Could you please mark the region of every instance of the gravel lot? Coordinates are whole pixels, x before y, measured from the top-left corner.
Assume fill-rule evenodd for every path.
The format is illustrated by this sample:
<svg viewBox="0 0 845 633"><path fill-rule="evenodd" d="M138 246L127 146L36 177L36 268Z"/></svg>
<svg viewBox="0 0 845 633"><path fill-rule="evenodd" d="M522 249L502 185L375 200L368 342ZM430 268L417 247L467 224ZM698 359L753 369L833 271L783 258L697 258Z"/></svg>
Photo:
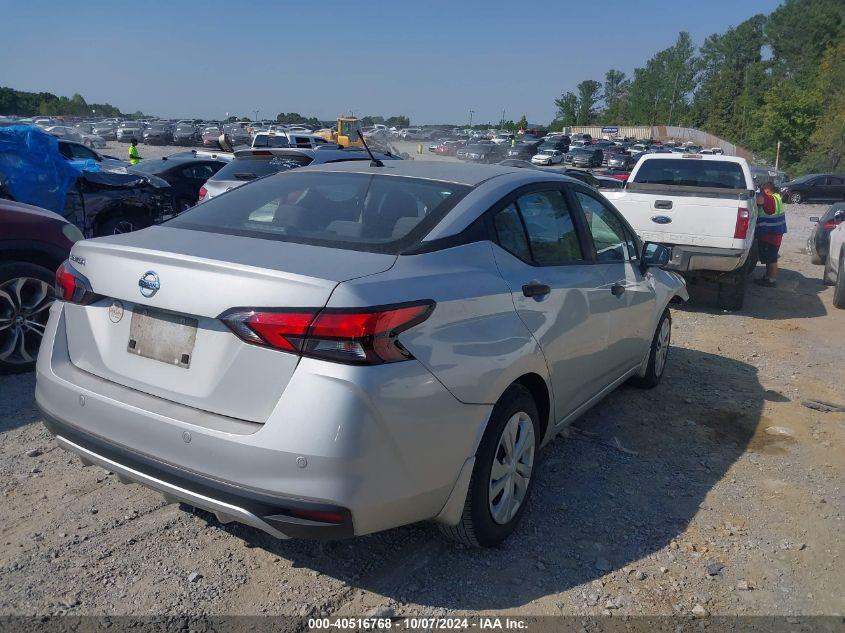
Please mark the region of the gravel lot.
<svg viewBox="0 0 845 633"><path fill-rule="evenodd" d="M487 552L463 549L441 539L433 525L421 524L344 542L276 541L246 526L218 524L211 515L183 510L138 485L121 485L116 477L98 468L83 468L76 458L58 448L42 425L33 401L34 375L0 376L0 472L4 510L0 516L0 614L148 615L213 614L363 615L388 608L401 615L466 614L726 614L845 614L845 563L842 552L845 413L821 413L800 405L807 398L845 402L843 383L845 312L831 306L832 290L821 283L821 267L812 266L803 251L811 215L820 215L821 207L794 205L788 208L789 231L784 242L780 288L750 288L744 311L726 314L715 308L710 288L693 288L694 302L674 309L673 346L663 384L651 392L622 387L546 448L534 496L518 533L501 548ZM179 149L141 146L141 156L165 155ZM105 152L125 156L126 146L113 143Z"/></svg>

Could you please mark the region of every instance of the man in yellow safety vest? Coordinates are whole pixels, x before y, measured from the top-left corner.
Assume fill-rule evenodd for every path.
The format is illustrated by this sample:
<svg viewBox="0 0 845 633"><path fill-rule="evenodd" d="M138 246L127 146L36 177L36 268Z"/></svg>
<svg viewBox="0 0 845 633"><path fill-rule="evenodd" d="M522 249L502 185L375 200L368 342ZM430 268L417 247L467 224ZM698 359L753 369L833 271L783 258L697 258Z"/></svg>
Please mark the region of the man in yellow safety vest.
<svg viewBox="0 0 845 633"><path fill-rule="evenodd" d="M138 142L136 138L132 138L129 150L129 161L131 165L136 165L141 159L137 146Z"/></svg>

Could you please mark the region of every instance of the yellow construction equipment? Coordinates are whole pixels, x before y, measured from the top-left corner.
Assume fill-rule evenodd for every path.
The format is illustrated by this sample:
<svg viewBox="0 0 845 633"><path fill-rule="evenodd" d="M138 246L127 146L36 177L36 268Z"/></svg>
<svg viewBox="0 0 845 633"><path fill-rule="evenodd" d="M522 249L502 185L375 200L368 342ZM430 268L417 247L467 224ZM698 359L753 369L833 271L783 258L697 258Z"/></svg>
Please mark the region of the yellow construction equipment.
<svg viewBox="0 0 845 633"><path fill-rule="evenodd" d="M363 147L362 143L359 137L359 132L361 129L361 123L359 119L355 117L346 117L345 115L337 118L336 128L331 130L327 129L321 130L315 133L329 142L335 143L342 147Z"/></svg>

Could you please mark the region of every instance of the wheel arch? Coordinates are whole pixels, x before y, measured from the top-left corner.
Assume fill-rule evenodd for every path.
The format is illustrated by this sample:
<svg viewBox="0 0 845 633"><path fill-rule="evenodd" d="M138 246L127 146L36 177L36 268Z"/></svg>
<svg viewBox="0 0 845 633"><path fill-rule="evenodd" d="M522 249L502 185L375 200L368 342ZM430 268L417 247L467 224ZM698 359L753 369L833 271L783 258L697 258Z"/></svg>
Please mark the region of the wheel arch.
<svg viewBox="0 0 845 633"><path fill-rule="evenodd" d="M531 373L524 374L511 383L508 387L518 384L526 388L533 398L538 410L540 418L539 422L540 426L540 444L545 443L546 435L550 426L552 405L551 393L548 384L539 374L531 372Z"/></svg>

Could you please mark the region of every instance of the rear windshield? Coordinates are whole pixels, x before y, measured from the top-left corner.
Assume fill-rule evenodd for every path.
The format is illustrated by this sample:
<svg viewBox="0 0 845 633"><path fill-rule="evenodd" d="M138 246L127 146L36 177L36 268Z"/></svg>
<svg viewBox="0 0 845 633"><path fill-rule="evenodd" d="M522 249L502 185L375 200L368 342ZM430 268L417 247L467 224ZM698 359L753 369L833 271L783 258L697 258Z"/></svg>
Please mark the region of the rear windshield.
<svg viewBox="0 0 845 633"><path fill-rule="evenodd" d="M286 136L280 135L274 135L260 134L255 137L253 143L253 147L272 148L281 148L289 146L289 142Z"/></svg>
<svg viewBox="0 0 845 633"><path fill-rule="evenodd" d="M745 177L740 164L734 162L680 158L663 160L646 160L641 163L634 182L645 184L654 184L733 189L746 189Z"/></svg>
<svg viewBox="0 0 845 633"><path fill-rule="evenodd" d="M467 186L410 178L370 174L304 171L297 170L260 180L245 187L241 187L196 206L170 221L169 226L243 236L395 254L417 242L471 189Z"/></svg>
<svg viewBox="0 0 845 633"><path fill-rule="evenodd" d="M248 181L309 164L312 158L302 155L282 156L239 157L229 162L214 176L213 180L235 180Z"/></svg>

